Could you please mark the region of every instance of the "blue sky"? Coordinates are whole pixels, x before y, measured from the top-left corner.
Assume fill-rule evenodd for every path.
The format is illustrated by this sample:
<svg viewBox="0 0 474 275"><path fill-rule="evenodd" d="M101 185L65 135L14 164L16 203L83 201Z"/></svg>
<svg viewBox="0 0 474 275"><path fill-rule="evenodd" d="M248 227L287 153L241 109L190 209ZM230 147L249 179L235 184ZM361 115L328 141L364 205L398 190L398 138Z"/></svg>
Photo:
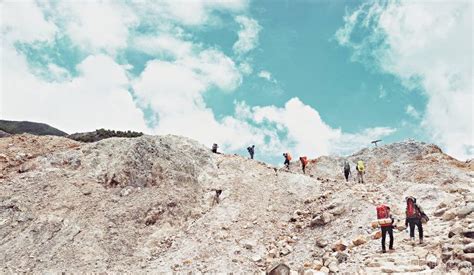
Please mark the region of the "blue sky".
<svg viewBox="0 0 474 275"><path fill-rule="evenodd" d="M80 2L2 2L2 74L0 117L4 119L42 121L71 133L99 128L128 129L143 131L150 134L178 134L193 138L207 145L217 142L225 152L245 153L247 145L256 144L258 159L276 163L284 151L311 157L330 154L348 154L367 146L376 138L391 142L412 138L438 144L450 154L462 159L473 157L472 66L472 4L468 1L440 2L358 1L278 1L216 0L176 1L161 0L149 2L120 1Z"/></svg>

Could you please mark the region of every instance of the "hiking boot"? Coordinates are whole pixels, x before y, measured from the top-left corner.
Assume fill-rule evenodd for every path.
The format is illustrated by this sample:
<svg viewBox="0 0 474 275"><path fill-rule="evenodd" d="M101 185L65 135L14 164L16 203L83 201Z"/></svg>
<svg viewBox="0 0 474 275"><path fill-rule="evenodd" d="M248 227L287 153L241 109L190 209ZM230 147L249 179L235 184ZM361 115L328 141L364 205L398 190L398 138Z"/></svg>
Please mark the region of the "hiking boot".
<svg viewBox="0 0 474 275"><path fill-rule="evenodd" d="M423 244L423 239L420 239L419 242L419 244Z"/></svg>
<svg viewBox="0 0 474 275"><path fill-rule="evenodd" d="M391 251L393 251L396 250L392 247L388 249Z"/></svg>
<svg viewBox="0 0 474 275"><path fill-rule="evenodd" d="M386 253L386 250L384 249L383 248L382 253Z"/></svg>

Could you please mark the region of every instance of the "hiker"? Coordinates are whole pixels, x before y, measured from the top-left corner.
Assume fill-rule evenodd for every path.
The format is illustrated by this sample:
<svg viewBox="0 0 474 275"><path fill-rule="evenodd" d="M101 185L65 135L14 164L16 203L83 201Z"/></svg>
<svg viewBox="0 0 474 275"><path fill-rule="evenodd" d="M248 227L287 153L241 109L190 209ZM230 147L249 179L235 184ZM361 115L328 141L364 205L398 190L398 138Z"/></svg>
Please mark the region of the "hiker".
<svg viewBox="0 0 474 275"><path fill-rule="evenodd" d="M419 243L422 244L423 242L423 228L422 223L428 221L428 217L421 208L416 202L416 198L410 196L405 198L407 203L406 210L406 215L405 226L407 227L409 226L410 233L410 237L413 242L415 241L415 226L419 227L418 228L419 238Z"/></svg>
<svg viewBox="0 0 474 275"><path fill-rule="evenodd" d="M289 171L289 169L291 159L291 155L288 153L283 153L283 155L285 159L284 164Z"/></svg>
<svg viewBox="0 0 474 275"><path fill-rule="evenodd" d="M344 174L346 181L347 182L348 182L349 176L351 173L350 165L348 161L346 160L344 163Z"/></svg>
<svg viewBox="0 0 474 275"><path fill-rule="evenodd" d="M363 174L364 176L365 171L364 162L361 160L360 160L357 162L356 169L358 173L358 183L364 183Z"/></svg>
<svg viewBox="0 0 474 275"><path fill-rule="evenodd" d="M382 236L382 253L386 253L386 247L385 243L387 232L389 235L390 240L389 243L389 250L393 250L394 239L393 234L394 223L394 219L390 213L390 207L388 207L388 206L383 204L376 207L377 213L378 222L381 228Z"/></svg>
<svg viewBox="0 0 474 275"><path fill-rule="evenodd" d="M306 156L302 156L304 157L300 157L300 161L302 165L302 169L304 174L305 174L305 167L307 166L308 162L308 160Z"/></svg>
<svg viewBox="0 0 474 275"><path fill-rule="evenodd" d="M213 153L217 153L218 146L215 142L212 147L212 151Z"/></svg>
<svg viewBox="0 0 474 275"><path fill-rule="evenodd" d="M256 145L251 145L253 146L249 146L247 149L250 155L251 160L252 159L254 158L255 146Z"/></svg>

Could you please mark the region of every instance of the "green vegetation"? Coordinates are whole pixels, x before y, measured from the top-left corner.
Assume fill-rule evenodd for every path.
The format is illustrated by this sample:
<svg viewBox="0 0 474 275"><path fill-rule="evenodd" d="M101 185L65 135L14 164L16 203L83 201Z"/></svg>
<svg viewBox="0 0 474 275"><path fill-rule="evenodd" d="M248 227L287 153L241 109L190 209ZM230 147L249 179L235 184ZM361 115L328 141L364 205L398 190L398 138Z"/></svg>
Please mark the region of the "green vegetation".
<svg viewBox="0 0 474 275"><path fill-rule="evenodd" d="M136 132L128 130L129 131L122 131L108 130L101 128L103 129L97 129L97 130L93 132L83 133L79 133L73 134L68 136L68 138L78 141L83 142L95 142L104 139L114 137L119 137L130 138L142 136L144 134L141 132Z"/></svg>

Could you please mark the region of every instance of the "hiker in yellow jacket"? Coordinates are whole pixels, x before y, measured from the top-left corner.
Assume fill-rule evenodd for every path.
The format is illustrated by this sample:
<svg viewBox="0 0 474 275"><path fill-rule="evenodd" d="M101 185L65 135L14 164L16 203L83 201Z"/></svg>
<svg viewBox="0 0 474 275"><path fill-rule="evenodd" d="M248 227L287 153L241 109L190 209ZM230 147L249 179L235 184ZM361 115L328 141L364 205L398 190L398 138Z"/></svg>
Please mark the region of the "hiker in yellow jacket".
<svg viewBox="0 0 474 275"><path fill-rule="evenodd" d="M364 178L363 178L365 171L364 161L360 160L357 162L356 169L358 173L358 183L364 183Z"/></svg>

